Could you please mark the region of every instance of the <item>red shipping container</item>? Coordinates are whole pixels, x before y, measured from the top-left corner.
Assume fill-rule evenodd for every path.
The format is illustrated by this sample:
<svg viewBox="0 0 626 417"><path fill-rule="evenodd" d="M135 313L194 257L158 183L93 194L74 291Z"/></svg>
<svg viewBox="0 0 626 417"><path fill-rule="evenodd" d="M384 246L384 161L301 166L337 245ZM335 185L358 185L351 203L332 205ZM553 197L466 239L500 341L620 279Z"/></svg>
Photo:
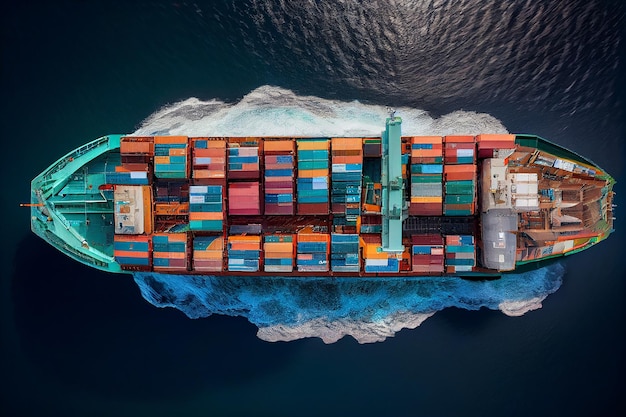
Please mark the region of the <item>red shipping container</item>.
<svg viewBox="0 0 626 417"><path fill-rule="evenodd" d="M328 203L298 203L297 210L298 214L305 215L329 215L329 207Z"/></svg>
<svg viewBox="0 0 626 417"><path fill-rule="evenodd" d="M267 203L265 205L265 215L293 215L294 209L293 204L282 205Z"/></svg>

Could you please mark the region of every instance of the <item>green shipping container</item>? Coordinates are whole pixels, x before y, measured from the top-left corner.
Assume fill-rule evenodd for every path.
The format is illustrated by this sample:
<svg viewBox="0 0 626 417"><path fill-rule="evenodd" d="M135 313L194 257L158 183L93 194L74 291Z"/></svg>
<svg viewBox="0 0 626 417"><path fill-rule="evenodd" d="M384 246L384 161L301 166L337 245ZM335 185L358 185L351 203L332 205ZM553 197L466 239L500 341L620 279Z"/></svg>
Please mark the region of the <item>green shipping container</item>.
<svg viewBox="0 0 626 417"><path fill-rule="evenodd" d="M446 196L444 202L447 204L466 204L470 203L474 200L474 196L470 194L446 194Z"/></svg>

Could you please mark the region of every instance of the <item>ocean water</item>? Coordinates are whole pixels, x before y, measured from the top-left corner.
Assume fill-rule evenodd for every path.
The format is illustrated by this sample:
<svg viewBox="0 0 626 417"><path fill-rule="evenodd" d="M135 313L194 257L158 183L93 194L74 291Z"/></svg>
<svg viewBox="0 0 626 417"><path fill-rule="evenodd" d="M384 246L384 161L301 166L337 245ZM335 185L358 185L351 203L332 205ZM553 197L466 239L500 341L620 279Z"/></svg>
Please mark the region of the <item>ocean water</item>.
<svg viewBox="0 0 626 417"><path fill-rule="evenodd" d="M9 4L2 15L2 124L4 128L2 174L5 180L1 296L1 368L0 413L11 416L328 415L458 416L507 415L621 415L625 413L626 321L623 249L626 242L620 207L625 155L625 9L621 1L506 2L469 0L457 2L421 1L327 2L231 1L114 4L83 2ZM198 306L195 320L176 308L156 308L150 303L149 278L103 274L69 260L29 232L29 213L17 205L29 200L29 180L64 153L102 134L133 132L191 132L208 128L217 132L336 132L364 133L381 131L386 106L397 108L405 132L505 131L538 134L596 161L617 179L616 231L605 243L532 274L476 285L463 281L448 286L411 282L293 286L278 279L242 296L239 286L213 281L219 303ZM152 302L167 304L177 299L157 296ZM289 321L297 311L301 320Z"/></svg>

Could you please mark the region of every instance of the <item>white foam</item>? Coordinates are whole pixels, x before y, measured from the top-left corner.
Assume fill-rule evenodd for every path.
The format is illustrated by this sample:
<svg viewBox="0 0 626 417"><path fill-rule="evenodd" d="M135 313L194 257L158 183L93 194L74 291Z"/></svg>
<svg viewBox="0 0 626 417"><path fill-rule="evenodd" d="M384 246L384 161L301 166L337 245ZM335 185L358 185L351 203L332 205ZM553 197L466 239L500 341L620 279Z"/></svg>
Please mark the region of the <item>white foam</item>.
<svg viewBox="0 0 626 417"><path fill-rule="evenodd" d="M190 98L164 107L148 117L134 135L145 135L230 136L378 136L384 128L385 120L388 115L386 106L365 104L355 101L330 100L312 96L300 96L289 90L272 86L262 86L249 93L236 103L228 103L218 100L203 101L196 98ZM508 133L499 120L487 114L467 111L456 111L435 119L424 110L401 107L396 109L396 114L403 119L402 131L404 135L438 135L457 134Z"/></svg>
<svg viewBox="0 0 626 417"><path fill-rule="evenodd" d="M547 297L547 293L545 296L539 297L535 297L527 300L515 301L504 301L498 304L498 308L505 314L512 317L517 317L521 316L530 311L536 310L542 308L542 301Z"/></svg>
<svg viewBox="0 0 626 417"><path fill-rule="evenodd" d="M295 325L278 324L266 327L260 327L257 333L257 337L268 342L285 341L290 341L304 338L317 337L327 344L331 344L348 335L353 337L359 344L381 342L389 337L393 337L397 332L403 329L414 329L419 326L436 312L421 313L398 312L392 315L376 321L360 321L352 319L341 319L330 321L324 318L318 318Z"/></svg>

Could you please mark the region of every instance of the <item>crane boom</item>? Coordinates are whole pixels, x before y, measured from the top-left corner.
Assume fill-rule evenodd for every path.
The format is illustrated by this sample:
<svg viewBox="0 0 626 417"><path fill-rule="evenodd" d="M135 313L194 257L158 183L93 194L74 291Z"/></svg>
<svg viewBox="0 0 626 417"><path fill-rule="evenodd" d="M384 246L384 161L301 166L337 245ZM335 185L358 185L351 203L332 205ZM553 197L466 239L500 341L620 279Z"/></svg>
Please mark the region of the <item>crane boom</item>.
<svg viewBox="0 0 626 417"><path fill-rule="evenodd" d="M402 242L403 200L402 158L401 139L401 125L402 121L400 117L395 117L392 112L386 120L386 128L382 135L382 162L381 167L382 197L382 250L388 252L397 252L402 253L404 249Z"/></svg>

